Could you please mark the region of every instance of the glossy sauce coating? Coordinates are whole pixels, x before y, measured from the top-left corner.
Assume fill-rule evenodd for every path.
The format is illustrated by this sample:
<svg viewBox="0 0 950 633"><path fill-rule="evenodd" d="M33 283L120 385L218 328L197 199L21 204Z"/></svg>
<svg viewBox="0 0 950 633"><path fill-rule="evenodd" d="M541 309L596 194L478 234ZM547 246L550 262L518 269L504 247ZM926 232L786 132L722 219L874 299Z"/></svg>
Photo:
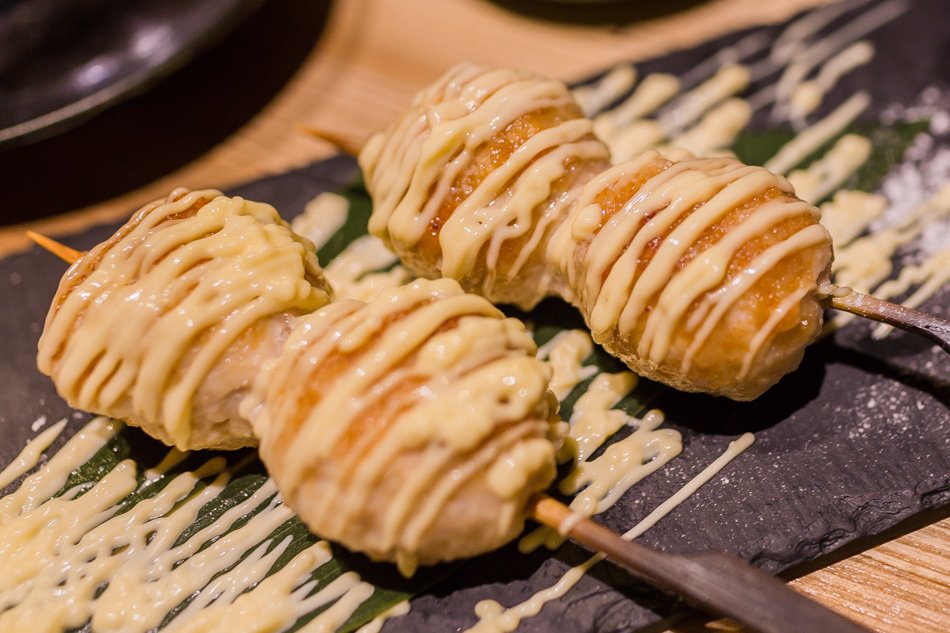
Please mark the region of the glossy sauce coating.
<svg viewBox="0 0 950 633"><path fill-rule="evenodd" d="M405 117L371 139L359 157L376 207L369 226L419 275L451 277L492 300L531 307L547 295L557 295L575 304L584 315L596 340L640 374L688 391L701 391L742 400L755 398L800 362L804 347L821 331L821 314L815 292L827 275L831 256L830 240L814 207L798 199L785 178L727 157L697 158L682 151L647 151L629 161L610 166L606 147L594 137L565 85L521 71L465 66L454 69L418 97Z"/></svg>

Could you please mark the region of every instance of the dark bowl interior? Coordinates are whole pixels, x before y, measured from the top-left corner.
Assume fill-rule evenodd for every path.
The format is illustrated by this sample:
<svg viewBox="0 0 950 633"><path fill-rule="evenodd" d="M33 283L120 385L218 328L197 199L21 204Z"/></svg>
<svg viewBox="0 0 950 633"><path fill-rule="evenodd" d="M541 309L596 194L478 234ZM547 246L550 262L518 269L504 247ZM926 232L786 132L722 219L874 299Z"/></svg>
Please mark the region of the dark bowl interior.
<svg viewBox="0 0 950 633"><path fill-rule="evenodd" d="M0 146L21 142L57 132L103 108L143 89L153 80L183 65L198 51L229 31L263 1L255 0L0 0Z"/></svg>

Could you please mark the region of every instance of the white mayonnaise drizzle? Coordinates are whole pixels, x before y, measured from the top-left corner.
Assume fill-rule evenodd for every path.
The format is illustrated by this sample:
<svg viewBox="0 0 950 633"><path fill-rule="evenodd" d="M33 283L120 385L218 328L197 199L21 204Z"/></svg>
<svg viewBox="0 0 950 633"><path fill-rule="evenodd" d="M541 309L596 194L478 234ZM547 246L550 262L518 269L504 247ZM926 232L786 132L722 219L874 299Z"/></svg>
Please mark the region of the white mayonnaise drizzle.
<svg viewBox="0 0 950 633"><path fill-rule="evenodd" d="M395 263L399 260L379 239L365 234L352 241L325 266L324 275L334 292L334 299L351 299L366 301L373 299L384 289L397 287L409 281L411 276L406 269ZM303 213L297 216L291 224L292 229L311 240L318 250L345 225L349 211L349 202L343 195L325 192L320 194L307 204Z"/></svg>
<svg viewBox="0 0 950 633"><path fill-rule="evenodd" d="M0 490L8 486L21 476L34 468L45 450L57 439L68 422L64 419L45 430L36 437L30 440L17 457L0 472Z"/></svg>
<svg viewBox="0 0 950 633"><path fill-rule="evenodd" d="M467 630L471 633L509 633L517 628L524 618L533 617L540 613L546 604L563 596L580 581L589 569L606 558L604 554L598 553L582 563L567 570L557 583L536 593L525 602L505 609L495 600L485 600L476 604L475 613L480 618L476 625ZM622 536L625 540L632 540L640 536L684 501L700 487L717 475L720 471L754 442L754 436L750 433L746 433L730 443L726 451L673 495Z"/></svg>
<svg viewBox="0 0 950 633"><path fill-rule="evenodd" d="M538 349L537 358L547 360L552 370L552 377L549 383L549 388L559 401L564 400L580 382L594 376L599 371L595 365L585 366L582 362L589 357L593 350L593 343L587 331L575 330L563 330Z"/></svg>
<svg viewBox="0 0 950 633"><path fill-rule="evenodd" d="M652 73L644 78L629 97L616 107L601 113L594 117L594 130L603 140L608 141L620 131L636 121L651 114L658 108L674 97L680 90L680 80L674 75L663 73Z"/></svg>
<svg viewBox="0 0 950 633"><path fill-rule="evenodd" d="M615 132L605 137L605 142L608 146L614 163L622 163L634 159L647 150L661 146L666 135L661 125L656 120L642 119L636 119Z"/></svg>
<svg viewBox="0 0 950 633"><path fill-rule="evenodd" d="M790 117L794 120L801 120L819 108L824 97L834 86L840 78L855 68L870 62L874 55L874 46L866 41L860 41L851 45L825 62L821 67L818 73L813 79L807 80L795 86L789 98Z"/></svg>
<svg viewBox="0 0 950 633"><path fill-rule="evenodd" d="M856 239L837 251L832 269L837 283L864 293L870 292L893 272L893 256L898 248L912 241L926 228L929 223L950 213L950 183L946 183L942 189L895 225L877 231L872 234Z"/></svg>
<svg viewBox="0 0 950 633"><path fill-rule="evenodd" d="M675 430L658 428L663 422L662 411L650 411L641 419L637 419L614 407L633 390L637 382L636 376L628 371L614 374L599 373L575 403L569 423L569 428L562 454L562 461L573 461L572 469L559 487L563 493L576 495L570 505L576 520L602 512L615 503L632 486L679 454L682 448L681 435ZM589 354L593 344L588 333L573 330L563 332L549 342L543 352L551 359L555 369L555 381L561 374L564 387L561 391L566 396L576 384L583 369L582 362ZM525 553L543 544L552 550L565 540L557 531L543 526L522 537L518 548ZM634 431L625 438L611 444L601 456L591 460L592 455L623 427L634 427Z"/></svg>
<svg viewBox="0 0 950 633"><path fill-rule="evenodd" d="M865 137L853 134L846 134L840 138L826 154L812 163L805 169L793 171L787 177L800 198L816 204L835 191L865 163L871 154L872 148L870 140Z"/></svg>
<svg viewBox="0 0 950 633"><path fill-rule="evenodd" d="M592 508L595 513L603 512L619 500L623 494L647 475L656 471L682 451L681 435L675 430L657 428L666 420L660 410L651 410L642 418L628 421L628 425L636 427L634 432L627 437L611 444L601 456L594 459L589 458L577 468L577 475L562 483L562 489L584 488L576 498L579 502L577 507L584 511Z"/></svg>
<svg viewBox="0 0 950 633"><path fill-rule="evenodd" d="M795 57L799 55L813 43L812 37L841 15L871 1L872 0L856 0L849 3L843 2L833 3L818 10L808 12L787 26L775 39L770 48L766 60L763 64L770 70L762 72L772 72L785 66Z"/></svg>
<svg viewBox="0 0 950 633"><path fill-rule="evenodd" d="M409 600L405 600L396 604L392 607L369 622L358 629L355 633L379 633L387 620L407 614L411 609Z"/></svg>
<svg viewBox="0 0 950 633"><path fill-rule="evenodd" d="M787 172L798 164L805 158L842 131L856 119L870 104L869 93L861 91L850 97L824 118L802 131L791 141L781 148L777 154L763 165L770 171L783 174Z"/></svg>
<svg viewBox="0 0 950 633"><path fill-rule="evenodd" d="M904 0L894 0L877 5L859 13L837 30L814 40L800 39L796 46L790 39L783 43L790 44L780 55L786 64L777 82L765 88L749 98L755 110L773 100L775 104L771 113L773 121L788 118L791 110L790 102L796 88L802 83L815 67L827 60L839 50L889 22L906 10L908 3ZM820 12L809 16L819 28L834 13L826 13L822 16Z"/></svg>
<svg viewBox="0 0 950 633"><path fill-rule="evenodd" d="M932 223L950 214L950 183L946 183L939 191L896 223L860 238L845 242L836 248L836 257L833 267L835 283L863 293L870 293L880 298L887 299L903 295L916 286L912 293L901 302L905 305L916 308L950 282L949 249L939 251L917 263L905 265L896 279L885 281L892 274L894 266L893 259L896 251L916 238ZM851 225L844 223L842 229L848 237L861 234L882 211L886 203L881 197L858 198L851 205L846 200L842 209L835 211L846 214L850 205ZM851 321L855 316L840 312L828 325L828 331L840 327ZM883 338L893 329L889 326L879 325L871 332L874 338Z"/></svg>
<svg viewBox="0 0 950 633"><path fill-rule="evenodd" d="M587 85L579 87L573 90L573 94L585 116L592 117L598 112L605 108L631 89L636 81L637 74L633 64L621 64L611 69L607 74L598 80Z"/></svg>
<svg viewBox="0 0 950 633"><path fill-rule="evenodd" d="M672 148L680 148L701 156L706 156L723 152L734 141L736 137L747 125L751 117L751 109L745 100L737 98L730 98L706 113L698 123L672 139L668 145Z"/></svg>
<svg viewBox="0 0 950 633"><path fill-rule="evenodd" d="M697 120L712 107L745 89L749 83L750 75L748 68L740 64L726 64L721 67L708 79L695 88L689 91L673 104L671 108L660 116L658 120L666 134L674 134Z"/></svg>
<svg viewBox="0 0 950 633"><path fill-rule="evenodd" d="M372 300L383 290L396 287L410 281L411 275L402 265L394 265L398 258L386 248L382 241L373 236L365 235L354 240L325 267L325 275L334 291L334 296L339 299Z"/></svg>
<svg viewBox="0 0 950 633"><path fill-rule="evenodd" d="M322 604L338 601L320 617L327 626L308 630L335 630L374 590L351 572L317 591L310 574L331 559L328 543L322 541L302 551L277 573L266 576L289 544L290 536L276 543L268 537L293 515L279 502L273 482L269 481L183 542L178 541L194 523L200 509L217 498L232 477L222 457L213 458L195 470L172 474L168 470L184 457L174 450L139 484L134 463L125 459L93 484L55 496L72 472L108 444L122 424L97 417L70 439L52 458L22 482L18 489L0 500L0 565L6 572L0 580L0 631L60 632L90 622L94 631L145 632L161 624L169 612L189 600L165 629L179 633L230 630L273 632L284 630ZM51 441L62 428L57 424L30 443L13 462L21 468L36 465L38 446ZM153 488L158 491L130 506L122 505L125 496ZM238 523L258 508L263 509L238 527Z"/></svg>
<svg viewBox="0 0 950 633"><path fill-rule="evenodd" d="M838 190L831 200L822 204L820 208L821 214L821 222L828 230L832 237L834 247L836 252L849 243L866 229L872 222L883 214L887 205L887 199L880 195L852 190Z"/></svg>
<svg viewBox="0 0 950 633"><path fill-rule="evenodd" d="M887 299L905 294L912 286L917 286L916 290L902 301L902 305L909 307L917 307L939 290L950 281L950 247L936 253L919 264L907 266L903 268L897 278L886 282L877 287L874 292L875 296ZM878 324L872 333L872 337L876 339L883 338L892 331L894 327L884 324Z"/></svg>
<svg viewBox="0 0 950 633"><path fill-rule="evenodd" d="M313 242L317 251L323 247L346 223L349 212L349 201L344 196L329 192L319 194L306 204L304 211L294 218L291 223L292 230Z"/></svg>

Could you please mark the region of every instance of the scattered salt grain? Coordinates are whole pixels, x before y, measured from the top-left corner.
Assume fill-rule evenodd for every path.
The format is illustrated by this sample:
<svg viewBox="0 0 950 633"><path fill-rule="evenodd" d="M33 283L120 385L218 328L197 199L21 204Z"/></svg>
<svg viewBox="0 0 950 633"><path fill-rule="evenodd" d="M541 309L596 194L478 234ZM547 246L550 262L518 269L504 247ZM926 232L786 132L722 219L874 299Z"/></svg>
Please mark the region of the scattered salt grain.
<svg viewBox="0 0 950 633"><path fill-rule="evenodd" d="M46 425L47 419L46 415L41 415L33 422L31 426L31 430L35 433L41 429Z"/></svg>

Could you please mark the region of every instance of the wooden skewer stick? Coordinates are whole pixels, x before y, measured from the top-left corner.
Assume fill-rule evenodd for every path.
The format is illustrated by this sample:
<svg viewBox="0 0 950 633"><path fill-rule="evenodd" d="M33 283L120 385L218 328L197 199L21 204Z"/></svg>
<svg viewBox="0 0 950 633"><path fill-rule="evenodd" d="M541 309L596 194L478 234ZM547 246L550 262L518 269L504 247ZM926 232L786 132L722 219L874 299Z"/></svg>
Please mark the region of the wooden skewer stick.
<svg viewBox="0 0 950 633"><path fill-rule="evenodd" d="M824 307L843 311L865 318L890 325L928 338L936 342L942 348L950 354L950 321L936 316L873 297L848 290L848 295L836 296L837 292L833 292L820 299ZM360 146L353 138L299 123L298 129L310 136L334 145L343 152L353 156L359 155Z"/></svg>
<svg viewBox="0 0 950 633"><path fill-rule="evenodd" d="M779 580L736 557L720 552L706 552L690 555L676 555L657 551L638 543L622 539L619 535L587 518L573 513L566 505L546 495L538 495L528 510L535 520L572 538L591 550L602 553L646 581L683 597L714 615L730 617L761 633L791 633L803 630L836 631L843 633L868 633L865 629L798 593ZM84 254L47 237L29 230L28 235L31 240L70 264Z"/></svg>
<svg viewBox="0 0 950 633"><path fill-rule="evenodd" d="M27 229L26 233L27 237L35 243L58 257L67 263L71 264L81 257L83 253L65 245L46 236Z"/></svg>
<svg viewBox="0 0 950 633"><path fill-rule="evenodd" d="M643 580L681 596L709 613L732 618L752 630L764 633L780 633L796 631L834 631L842 633L867 633L867 629L799 593L777 578L736 557L723 552L709 551L680 555L658 551L636 542L624 540L614 532L587 518L578 518L568 507L552 498L542 495L536 499L530 511L534 519L556 529L563 524L566 529L560 531L588 548L602 553Z"/></svg>
<svg viewBox="0 0 950 633"><path fill-rule="evenodd" d="M844 288L841 288L824 297L821 302L825 307L837 309L903 329L930 339L938 344L941 348L950 354L950 321L936 316Z"/></svg>
<svg viewBox="0 0 950 633"><path fill-rule="evenodd" d="M361 142L351 136L314 127L305 123L299 122L294 125L297 130L311 137L325 142L334 146L342 152L351 156L356 157L359 153L362 146Z"/></svg>

